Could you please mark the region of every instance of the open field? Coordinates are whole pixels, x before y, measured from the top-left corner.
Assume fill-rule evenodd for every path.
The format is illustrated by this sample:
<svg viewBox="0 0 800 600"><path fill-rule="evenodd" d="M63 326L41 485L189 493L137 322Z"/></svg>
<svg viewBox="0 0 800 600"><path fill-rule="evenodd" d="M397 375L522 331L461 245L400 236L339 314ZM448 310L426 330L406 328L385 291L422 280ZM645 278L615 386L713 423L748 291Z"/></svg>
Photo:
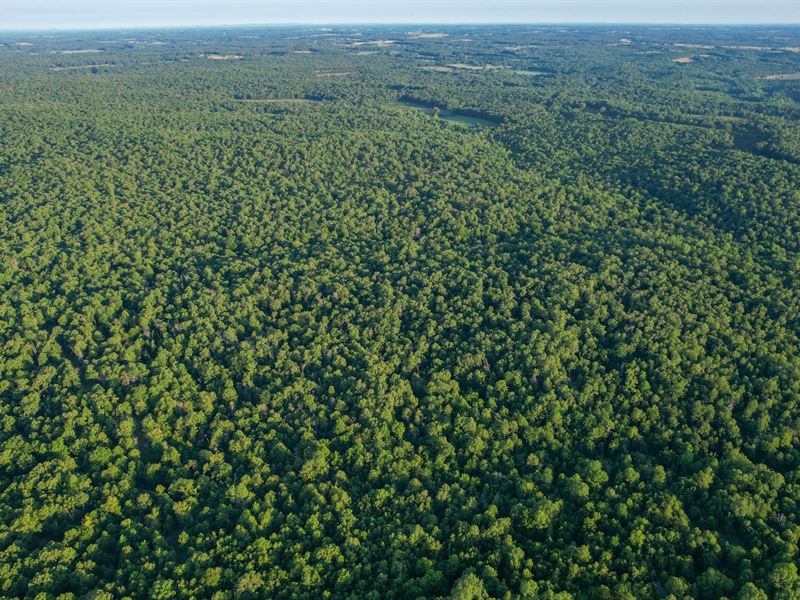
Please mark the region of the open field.
<svg viewBox="0 0 800 600"><path fill-rule="evenodd" d="M289 105L294 104L307 105L319 103L321 101L304 98L268 98L262 99L244 98L242 99L236 99L237 102L252 104L287 104Z"/></svg>
<svg viewBox="0 0 800 600"><path fill-rule="evenodd" d="M51 67L49 70L53 72L75 70L87 69L98 68L107 68L117 66L113 63L98 63L100 64L79 65L63 66Z"/></svg>
<svg viewBox="0 0 800 600"><path fill-rule="evenodd" d="M762 79L767 80L780 80L787 81L796 80L800 80L800 72L796 73L776 74L767 75L762 77Z"/></svg>
<svg viewBox="0 0 800 600"><path fill-rule="evenodd" d="M351 71L316 71L315 75L320 78L331 78L344 77L352 75L354 73Z"/></svg>

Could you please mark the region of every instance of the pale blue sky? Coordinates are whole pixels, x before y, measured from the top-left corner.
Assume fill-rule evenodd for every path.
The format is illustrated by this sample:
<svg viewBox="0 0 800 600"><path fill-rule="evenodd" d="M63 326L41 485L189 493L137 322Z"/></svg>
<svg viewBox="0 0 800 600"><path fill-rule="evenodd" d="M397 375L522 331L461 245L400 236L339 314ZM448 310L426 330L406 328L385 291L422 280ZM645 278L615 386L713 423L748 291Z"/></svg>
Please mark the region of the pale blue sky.
<svg viewBox="0 0 800 600"><path fill-rule="evenodd" d="M553 23L754 23L800 24L800 0L484 0L138 0L0 0L0 29L10 30L34 29L117 28L244 24L339 23Z"/></svg>

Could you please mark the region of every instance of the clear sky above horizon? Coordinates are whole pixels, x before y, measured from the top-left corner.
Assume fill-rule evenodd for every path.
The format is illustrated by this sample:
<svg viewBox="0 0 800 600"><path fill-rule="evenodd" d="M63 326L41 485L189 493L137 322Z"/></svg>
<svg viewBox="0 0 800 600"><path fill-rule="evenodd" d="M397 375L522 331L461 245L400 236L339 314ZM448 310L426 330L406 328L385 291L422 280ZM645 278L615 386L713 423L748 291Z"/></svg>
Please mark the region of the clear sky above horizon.
<svg viewBox="0 0 800 600"><path fill-rule="evenodd" d="M353 23L498 23L718 23L723 24L800 23L800 0L427 0L80 0L0 0L0 29L9 30L204 26L244 24Z"/></svg>

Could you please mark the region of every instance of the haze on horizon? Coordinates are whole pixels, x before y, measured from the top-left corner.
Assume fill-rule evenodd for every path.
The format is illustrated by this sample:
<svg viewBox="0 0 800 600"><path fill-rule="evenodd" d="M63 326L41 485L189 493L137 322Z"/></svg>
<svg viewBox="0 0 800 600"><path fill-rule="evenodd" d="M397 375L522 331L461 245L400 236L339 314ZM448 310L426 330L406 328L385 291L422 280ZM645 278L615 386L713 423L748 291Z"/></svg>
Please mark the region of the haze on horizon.
<svg viewBox="0 0 800 600"><path fill-rule="evenodd" d="M800 24L800 3L796 0L614 0L501 0L494 2L470 0L232 0L225 2L221 0L0 0L0 30L13 31L69 29L154 28L236 25L340 24L409 24L578 23L705 24Z"/></svg>

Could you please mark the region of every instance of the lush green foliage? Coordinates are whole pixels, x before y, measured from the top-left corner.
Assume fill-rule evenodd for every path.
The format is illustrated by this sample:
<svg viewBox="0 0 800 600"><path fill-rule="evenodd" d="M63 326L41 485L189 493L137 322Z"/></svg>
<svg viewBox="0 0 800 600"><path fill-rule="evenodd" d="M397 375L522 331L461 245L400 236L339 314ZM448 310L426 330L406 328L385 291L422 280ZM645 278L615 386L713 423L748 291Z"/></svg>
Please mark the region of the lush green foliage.
<svg viewBox="0 0 800 600"><path fill-rule="evenodd" d="M586 29L470 28L422 36L402 30L248 30L6 37L0 53L0 594L6 597L91 598L782 598L800 598L800 80L763 78L800 71L799 29ZM449 122L454 115L483 117L475 126Z"/></svg>

